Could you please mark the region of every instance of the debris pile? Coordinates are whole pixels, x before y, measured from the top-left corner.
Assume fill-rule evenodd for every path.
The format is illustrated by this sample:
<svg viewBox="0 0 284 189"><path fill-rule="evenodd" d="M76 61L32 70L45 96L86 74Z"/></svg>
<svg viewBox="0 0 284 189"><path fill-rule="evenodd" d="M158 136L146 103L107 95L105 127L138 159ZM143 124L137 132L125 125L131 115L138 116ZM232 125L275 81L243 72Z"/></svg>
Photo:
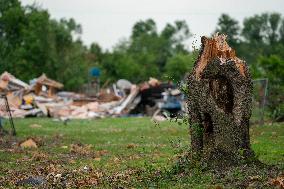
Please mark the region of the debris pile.
<svg viewBox="0 0 284 189"><path fill-rule="evenodd" d="M176 89L166 94L167 90L173 88L172 84L164 84L156 79L152 78L149 81L139 85L135 85L124 79L118 80L111 88L101 89L99 93L95 97L77 93L64 91L59 91L63 88L63 84L49 78L44 74L37 78L30 81L30 85L18 79L8 72L4 72L0 77L0 93L6 94L11 110L12 116L17 118L32 117L46 116L65 120L70 119L79 119L100 118L114 116L123 116L131 114L146 115L152 116L157 114L157 110L162 110L163 108L161 104L166 105L174 102L165 102L169 99L165 99L169 94L173 93L175 94L171 96L180 97L182 93ZM4 112L0 110L0 116L3 117L8 117ZM178 103L178 107L173 111L179 111L181 107Z"/></svg>

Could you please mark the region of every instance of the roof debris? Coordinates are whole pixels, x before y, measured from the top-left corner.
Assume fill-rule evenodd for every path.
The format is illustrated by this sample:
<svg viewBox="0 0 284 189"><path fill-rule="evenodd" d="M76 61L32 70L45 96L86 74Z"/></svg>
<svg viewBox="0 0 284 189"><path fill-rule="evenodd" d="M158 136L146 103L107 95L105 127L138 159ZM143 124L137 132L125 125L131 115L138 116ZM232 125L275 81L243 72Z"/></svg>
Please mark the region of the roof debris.
<svg viewBox="0 0 284 189"><path fill-rule="evenodd" d="M13 76L9 72L4 72L0 78L0 93L6 93L11 112L13 117L21 118L35 116L45 116L55 118L59 120L82 119L86 119L123 116L130 114L134 111L134 114L139 114L154 115L146 112L149 105L155 110L160 108L157 104L164 98L163 93L173 86L164 84L154 78L150 78L150 80L139 86L131 83L123 78L111 86L114 88L107 88L101 89L97 96L93 97L86 94L82 94L64 91L57 91L63 88L63 84L49 78L43 73L39 78L31 80L31 86ZM178 89L172 89L170 94L174 96L182 95ZM0 110L0 116L7 117L6 112Z"/></svg>

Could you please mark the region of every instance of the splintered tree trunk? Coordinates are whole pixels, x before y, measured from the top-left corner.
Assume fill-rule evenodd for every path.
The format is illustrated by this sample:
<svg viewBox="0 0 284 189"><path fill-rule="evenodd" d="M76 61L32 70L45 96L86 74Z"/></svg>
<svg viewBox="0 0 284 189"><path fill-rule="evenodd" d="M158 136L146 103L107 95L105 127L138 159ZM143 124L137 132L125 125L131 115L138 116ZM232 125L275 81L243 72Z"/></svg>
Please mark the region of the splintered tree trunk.
<svg viewBox="0 0 284 189"><path fill-rule="evenodd" d="M216 35L211 38L201 37L202 47L200 53L193 70L188 79L189 94L188 95L188 103L191 127L190 128L192 149L194 156L213 165L228 164L234 164L239 163L243 160L253 155L250 145L249 134L249 119L251 115L252 87L252 81L249 72L248 67L244 61L236 57L235 51L227 44L225 35Z"/></svg>

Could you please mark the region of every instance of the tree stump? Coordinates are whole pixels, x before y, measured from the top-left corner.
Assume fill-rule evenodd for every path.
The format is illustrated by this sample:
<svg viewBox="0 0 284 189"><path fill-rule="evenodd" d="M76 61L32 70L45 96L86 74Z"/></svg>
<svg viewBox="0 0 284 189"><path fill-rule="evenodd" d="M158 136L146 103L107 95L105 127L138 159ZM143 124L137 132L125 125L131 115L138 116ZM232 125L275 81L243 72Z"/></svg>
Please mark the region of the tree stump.
<svg viewBox="0 0 284 189"><path fill-rule="evenodd" d="M254 155L250 147L249 128L249 119L251 115L252 97L252 82L248 67L245 62L237 57L234 50L227 44L225 35L216 34L211 38L201 37L202 46L198 58L195 63L193 70L189 76L188 81L188 102L190 126L191 142L192 151L195 158L199 160L205 161L213 165L237 164L244 160Z"/></svg>

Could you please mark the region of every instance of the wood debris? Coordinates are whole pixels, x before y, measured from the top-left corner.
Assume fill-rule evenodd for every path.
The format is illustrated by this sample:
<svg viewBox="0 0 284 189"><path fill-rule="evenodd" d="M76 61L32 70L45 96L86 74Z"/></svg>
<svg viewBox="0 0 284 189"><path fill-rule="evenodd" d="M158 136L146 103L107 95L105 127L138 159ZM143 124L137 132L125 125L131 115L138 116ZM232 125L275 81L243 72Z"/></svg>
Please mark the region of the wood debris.
<svg viewBox="0 0 284 189"><path fill-rule="evenodd" d="M60 82L50 79L44 74L37 78L30 81L30 85L23 82L7 72L4 72L0 77L0 92L6 94L11 111L12 117L19 118L38 116L52 117L59 120L82 119L88 119L123 116L130 114L132 110L139 106L139 111L147 111L144 104L151 103L157 103L153 100L160 98L162 98L162 94L169 86L162 86L160 81L154 78L151 78L146 85L140 86L132 84L126 80L121 79L113 90L107 89L102 89L96 97L86 95L72 92L63 91L57 92L64 87ZM180 91L178 89L171 91L173 95L181 95ZM0 116L6 117L9 115L0 109Z"/></svg>
<svg viewBox="0 0 284 189"><path fill-rule="evenodd" d="M20 147L25 148L38 148L38 146L36 142L31 138L29 139L28 139L25 141L21 143L20 142Z"/></svg>

